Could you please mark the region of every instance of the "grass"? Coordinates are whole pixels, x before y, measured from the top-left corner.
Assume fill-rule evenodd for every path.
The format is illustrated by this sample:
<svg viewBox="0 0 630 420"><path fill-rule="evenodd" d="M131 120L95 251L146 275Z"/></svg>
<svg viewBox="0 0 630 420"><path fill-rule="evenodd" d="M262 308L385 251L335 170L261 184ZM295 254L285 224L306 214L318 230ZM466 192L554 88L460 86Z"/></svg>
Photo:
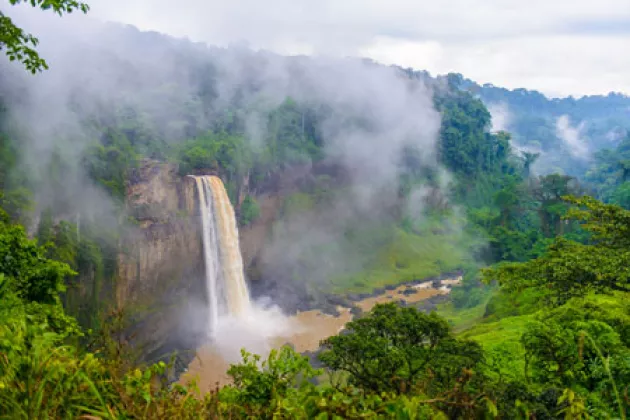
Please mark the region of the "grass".
<svg viewBox="0 0 630 420"><path fill-rule="evenodd" d="M510 293L501 292L493 295L487 304L486 311L486 315L487 321L494 321L510 317L532 314L538 311L544 307L544 298L545 294L539 290L533 289L526 289L520 292Z"/></svg>
<svg viewBox="0 0 630 420"><path fill-rule="evenodd" d="M300 267L309 267L330 260L332 266L337 265L326 278L326 285L322 287L323 291L336 294L355 293L370 293L375 289L436 276L459 269L470 260L470 249L475 243L464 234L461 217L454 214L448 215L440 213L433 215L427 214L413 220L407 218L401 223L391 221L362 219L348 221L344 226L343 237L337 238L334 244L329 243L310 246L302 250ZM315 188L310 192L293 193L287 196L283 208L284 219L319 211L327 211L328 203L336 196L342 196L347 193L344 187L331 186L322 181L323 188ZM337 263L340 255L346 260Z"/></svg>
<svg viewBox="0 0 630 420"><path fill-rule="evenodd" d="M483 322L475 325L471 328L460 333L459 337L476 341L482 346L486 354L486 362L489 367L489 371L503 378L510 378L516 380L525 380L525 351L520 341L521 337L525 330L527 324L533 320L534 314L520 316L510 317L493 322Z"/></svg>
<svg viewBox="0 0 630 420"><path fill-rule="evenodd" d="M331 285L333 293L355 293L370 292L377 288L428 278L459 269L467 258L466 247L461 244L461 235L455 234L445 234L428 232L421 235L404 231L397 227L388 244L379 248L369 256L371 261L363 271L338 277L332 280Z"/></svg>
<svg viewBox="0 0 630 420"><path fill-rule="evenodd" d="M483 322L475 325L471 328L463 331L458 335L462 338L471 339L477 341L485 347L491 348L506 341L519 341L521 336L525 330L527 323L534 320L534 314L519 316L509 317L493 322Z"/></svg>
<svg viewBox="0 0 630 420"><path fill-rule="evenodd" d="M490 299L489 295L483 302L476 306L469 308L459 309L454 307L453 303L449 302L438 306L438 314L447 320L456 333L467 330L480 323L483 322L487 304Z"/></svg>

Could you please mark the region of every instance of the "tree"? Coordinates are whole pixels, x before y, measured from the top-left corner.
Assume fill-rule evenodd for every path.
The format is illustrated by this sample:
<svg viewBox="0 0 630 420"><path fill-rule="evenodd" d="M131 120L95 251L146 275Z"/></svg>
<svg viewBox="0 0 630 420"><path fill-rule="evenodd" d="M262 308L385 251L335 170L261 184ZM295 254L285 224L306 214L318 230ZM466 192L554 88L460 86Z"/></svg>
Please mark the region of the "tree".
<svg viewBox="0 0 630 420"><path fill-rule="evenodd" d="M0 50L6 50L6 54L10 61L19 61L33 74L48 68L46 61L40 57L35 48L39 42L38 38L26 32L14 24L11 18L0 11ZM88 13L89 7L86 3L75 0L8 0L11 5L26 3L43 10L51 10L61 16L61 15L78 10L84 13Z"/></svg>
<svg viewBox="0 0 630 420"><path fill-rule="evenodd" d="M532 166L539 157L541 153L537 153L523 152L521 156L523 164L523 175L525 178L529 178L531 174L531 168Z"/></svg>
<svg viewBox="0 0 630 420"><path fill-rule="evenodd" d="M534 197L540 204L538 211L540 219L541 227L546 237L555 236L563 233L562 217L565 213L567 209L567 203L561 198L570 194L576 195L580 193L580 189L575 178L566 175L556 174L551 174L544 176L540 176L533 185L532 189L532 193Z"/></svg>
<svg viewBox="0 0 630 420"><path fill-rule="evenodd" d="M351 383L367 391L405 393L412 392L416 386L422 385L425 390L442 391L449 388L465 369L472 369L483 359L482 350L477 343L455 339L446 320L433 313L427 315L413 308L401 308L394 303L376 305L369 315L346 324L347 332L327 339L322 342L324 350L319 359L332 370L348 372Z"/></svg>
<svg viewBox="0 0 630 420"><path fill-rule="evenodd" d="M47 304L59 302L59 292L64 291L64 277L75 274L68 265L63 263L46 258L46 249L38 245L36 240L29 239L23 227L19 225L9 224L7 214L0 210L0 272L6 277L19 297L26 301Z"/></svg>
<svg viewBox="0 0 630 420"><path fill-rule="evenodd" d="M497 280L506 290L518 290L528 287L539 287L549 291L557 303L563 303L571 297L584 295L590 291L602 292L613 291L630 292L630 211L615 205L604 204L590 197L577 198L573 197L564 197L562 202L579 206L569 210L566 218L582 222L582 228L591 235L588 243L584 244L558 237L545 254L538 258L525 263L504 264L484 271L484 278L488 281Z"/></svg>

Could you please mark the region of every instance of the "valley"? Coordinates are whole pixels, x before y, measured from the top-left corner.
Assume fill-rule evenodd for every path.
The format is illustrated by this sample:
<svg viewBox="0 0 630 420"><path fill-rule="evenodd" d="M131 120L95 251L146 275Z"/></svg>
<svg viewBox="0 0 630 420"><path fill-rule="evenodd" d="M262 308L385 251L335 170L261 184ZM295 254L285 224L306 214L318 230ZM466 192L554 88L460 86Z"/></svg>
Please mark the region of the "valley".
<svg viewBox="0 0 630 420"><path fill-rule="evenodd" d="M0 419L397 419L626 419L630 402L630 99L626 91L584 95L588 83L618 87L622 78L584 78L588 68L564 68L562 78L548 68L554 61L537 60L534 74L524 64L510 84L518 87L521 76L537 82L513 89L475 81L464 75L383 64L357 54L363 50L382 57L360 30L334 38L339 47L356 36L355 55L295 54L238 44L208 44L116 22L84 20L88 4L64 0L52 2L8 2L0 11ZM493 32L518 24L511 14L484 26L483 37L465 36L480 56L497 53ZM451 58L441 40L429 49L410 41L402 59L436 53L433 65ZM542 48L514 48L520 59L474 63L475 77L488 66L499 73ZM194 1L171 10L167 20L195 32L183 23L191 10L201 17ZM256 25L234 25L209 19L198 26L222 32L256 30ZM580 96L555 97L539 92L549 81ZM301 25L282 26L287 17L274 16L274 32L301 32ZM372 18L392 20L403 7L393 3ZM404 38L415 22L378 29ZM133 5L149 21L167 5L144 9L140 0ZM268 12L264 2L256 10L229 4L253 19ZM356 18L380 2L348 8ZM579 27L560 7L565 29ZM459 33L449 26L440 31L454 43ZM314 22L343 7L310 14ZM260 43L301 47L261 36ZM401 51L380 39L377 45L393 54ZM573 48L548 56L562 62ZM326 35L331 23L311 32ZM54 11L64 19L43 20ZM42 42L27 35L30 26Z"/></svg>

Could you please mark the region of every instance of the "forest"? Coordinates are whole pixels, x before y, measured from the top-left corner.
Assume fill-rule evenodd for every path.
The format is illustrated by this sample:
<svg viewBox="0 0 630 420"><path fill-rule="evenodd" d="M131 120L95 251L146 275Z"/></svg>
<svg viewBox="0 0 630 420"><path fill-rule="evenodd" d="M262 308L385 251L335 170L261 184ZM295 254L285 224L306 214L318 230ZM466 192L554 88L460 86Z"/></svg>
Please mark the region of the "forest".
<svg viewBox="0 0 630 420"><path fill-rule="evenodd" d="M233 49L216 49L112 24L103 25L104 38L88 46L79 44L70 54L91 57L79 73L54 72L55 47L38 48L38 41L0 13L0 50L8 55L0 64L0 418L167 419L227 418L558 419L626 419L630 404L630 140L626 95L617 94L559 101L475 83L457 74L438 76L351 59L329 62ZM258 282L272 275L288 294L347 296L455 271L463 273L463 283L452 290L449 299L430 312L414 305L381 304L353 318L340 333L323 340L315 355L301 354L289 345L272 351L268 358L242 350L242 361L229 367L230 383L204 395L194 383L183 385L175 380L174 357L149 358L131 344L132 319L114 303L122 238L138 227L140 218L125 206L130 180L148 160L175 166L178 176L211 173L221 176L236 210L239 227L244 229L260 221L262 211L258 192L300 167L315 174L284 197L280 218L273 226L276 253L288 259L286 250L299 243L299 261L264 260ZM566 114L588 122L585 131L591 153L577 165L553 129L554 120ZM506 101L516 119L506 130L492 130L491 104ZM382 84L371 89L339 90L352 99L331 98L339 87L313 76L322 72L361 87ZM81 2L64 0L31 4L61 14L90 9ZM302 241L312 226L329 226L325 239ZM176 68L152 69L152 61L165 56L177 62ZM117 56L112 52L111 40L125 40ZM52 89L76 79L65 94ZM612 131L619 134L612 142L598 141ZM334 254L343 255L343 267L337 266ZM554 163L536 167L539 158ZM271 73L283 65L287 74ZM147 53L136 59L136 47Z"/></svg>

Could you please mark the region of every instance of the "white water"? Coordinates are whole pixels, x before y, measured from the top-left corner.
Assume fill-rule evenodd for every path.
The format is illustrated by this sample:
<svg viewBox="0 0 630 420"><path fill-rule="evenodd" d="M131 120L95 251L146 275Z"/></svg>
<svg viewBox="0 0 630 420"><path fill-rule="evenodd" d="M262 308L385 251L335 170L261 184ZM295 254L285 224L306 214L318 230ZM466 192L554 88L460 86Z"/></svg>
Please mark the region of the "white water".
<svg viewBox="0 0 630 420"><path fill-rule="evenodd" d="M251 310L251 305L247 285L244 278L242 258L240 250L237 226L233 208L223 184L219 178L214 176L194 176L196 183L199 200L199 207L202 223L202 232L207 292L208 296L210 337L215 337L219 329L220 318L234 318L247 317Z"/></svg>

